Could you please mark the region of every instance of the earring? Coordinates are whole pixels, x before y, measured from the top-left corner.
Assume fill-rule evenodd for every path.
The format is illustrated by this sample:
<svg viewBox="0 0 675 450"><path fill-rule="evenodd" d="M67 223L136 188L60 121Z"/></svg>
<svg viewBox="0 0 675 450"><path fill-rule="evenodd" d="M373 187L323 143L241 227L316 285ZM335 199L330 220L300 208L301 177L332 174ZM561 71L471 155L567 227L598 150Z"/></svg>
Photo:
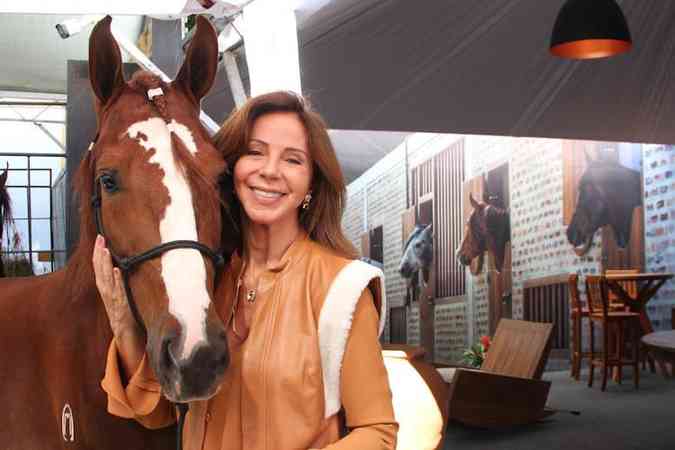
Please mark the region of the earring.
<svg viewBox="0 0 675 450"><path fill-rule="evenodd" d="M307 210L309 207L312 197L311 191L310 190L305 196L301 206L303 210Z"/></svg>

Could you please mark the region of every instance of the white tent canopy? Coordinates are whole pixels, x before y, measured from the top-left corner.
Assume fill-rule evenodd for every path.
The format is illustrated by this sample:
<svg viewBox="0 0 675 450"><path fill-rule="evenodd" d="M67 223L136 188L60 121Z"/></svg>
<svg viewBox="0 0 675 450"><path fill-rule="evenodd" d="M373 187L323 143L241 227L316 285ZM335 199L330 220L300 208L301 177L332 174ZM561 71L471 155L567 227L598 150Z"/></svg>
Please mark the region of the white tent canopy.
<svg viewBox="0 0 675 450"><path fill-rule="evenodd" d="M455 0L427 0L423 2L404 0L295 0L302 87L333 129L390 130L549 137L638 142L675 143L675 79L675 33L675 3L656 0L620 0L634 40L633 50L621 56L602 60L568 61L551 56L548 51L551 29L563 1L496 0L484 3ZM3 69L0 73L0 89L65 92L65 50L50 23L30 29L31 20L56 20L50 16L19 16L0 15L0 39L14 44L0 48ZM67 57L85 59L86 36L75 37L82 40L81 52ZM226 112L232 107L224 95L215 99ZM137 19L131 34L138 31L141 23ZM237 8L247 3L227 2Z"/></svg>

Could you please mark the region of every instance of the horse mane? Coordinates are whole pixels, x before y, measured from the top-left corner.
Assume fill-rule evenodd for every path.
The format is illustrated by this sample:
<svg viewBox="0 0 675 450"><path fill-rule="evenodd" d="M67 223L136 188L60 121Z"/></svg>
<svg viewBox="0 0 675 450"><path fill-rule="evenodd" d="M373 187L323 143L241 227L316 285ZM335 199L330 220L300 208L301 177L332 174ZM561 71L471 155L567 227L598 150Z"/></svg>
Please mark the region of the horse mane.
<svg viewBox="0 0 675 450"><path fill-rule="evenodd" d="M508 210L500 208L490 205L486 212L486 223L488 232L496 238L497 242L506 242L510 240L510 218Z"/></svg>
<svg viewBox="0 0 675 450"><path fill-rule="evenodd" d="M97 233L94 212L90 200L93 196L96 162L101 155L101 150L95 148L87 152L78 169L74 181L74 190L79 203L80 222L78 243L66 269L71 291L72 298L91 297L91 290L95 288L95 280L92 262L93 249ZM202 205L195 204L195 217L198 228L200 222L213 223L220 219L220 211L224 206L220 197L217 182L211 182L199 167L195 159L175 133L171 133L174 161L188 182L194 198L205 200ZM146 95L147 90L159 87L165 89L166 85L158 76L146 71L137 71L128 85ZM165 120L170 121L164 96L154 97L154 105ZM207 139L209 134L204 133Z"/></svg>
<svg viewBox="0 0 675 450"><path fill-rule="evenodd" d="M11 203L8 191L4 182L0 188L0 242L2 238L4 230L4 226L10 224L12 220L12 210Z"/></svg>

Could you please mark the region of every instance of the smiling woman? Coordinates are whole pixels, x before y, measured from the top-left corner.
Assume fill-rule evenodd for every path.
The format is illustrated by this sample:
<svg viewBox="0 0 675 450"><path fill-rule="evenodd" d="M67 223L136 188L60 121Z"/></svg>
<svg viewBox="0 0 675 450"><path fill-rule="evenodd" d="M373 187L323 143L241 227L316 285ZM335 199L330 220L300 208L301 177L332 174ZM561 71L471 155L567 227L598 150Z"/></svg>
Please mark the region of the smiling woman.
<svg viewBox="0 0 675 450"><path fill-rule="evenodd" d="M378 337L384 326L385 299L382 270L353 258L357 252L342 233L341 218L345 201L345 183L324 124L303 98L288 92L275 92L251 99L228 119L214 141L232 170L222 186L224 201L241 232L241 240L223 273L215 304L226 330L230 362L218 391L211 399L191 402L184 429L184 447L212 450L371 449L396 449L398 425L394 415L391 391ZM175 421L170 405L161 399L158 390L148 390L140 385L109 395L117 401L124 400L117 410L151 428L163 427ZM119 379L119 372L112 363L107 369L106 380ZM141 367L143 378L157 386L151 371ZM104 280L99 287L107 288Z"/></svg>

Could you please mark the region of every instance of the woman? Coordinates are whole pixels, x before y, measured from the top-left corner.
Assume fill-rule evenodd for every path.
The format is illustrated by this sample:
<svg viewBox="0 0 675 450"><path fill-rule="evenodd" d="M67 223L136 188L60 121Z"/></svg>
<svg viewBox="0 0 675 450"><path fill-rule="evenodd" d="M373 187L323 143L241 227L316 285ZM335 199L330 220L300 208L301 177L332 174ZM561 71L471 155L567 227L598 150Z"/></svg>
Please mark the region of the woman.
<svg viewBox="0 0 675 450"><path fill-rule="evenodd" d="M191 403L186 421L184 443L186 449L228 450L353 449L395 449L398 426L394 418L391 396L377 333L383 323L377 310L381 305L381 273L367 264L351 260L357 254L340 229L345 193L344 181L324 124L300 97L285 91L255 97L230 117L216 137L216 144L233 170L224 192L242 234L241 247L234 253L223 276L216 307L226 325L231 362L219 392L210 400ZM102 385L109 398L110 413L135 419L148 428L167 426L175 421L173 407L161 398L159 386L144 358L144 347L126 303L119 271L112 269L109 253L99 238L93 256L97 282L106 306L115 337L110 347L106 372ZM342 430L345 425L350 431L345 437Z"/></svg>

